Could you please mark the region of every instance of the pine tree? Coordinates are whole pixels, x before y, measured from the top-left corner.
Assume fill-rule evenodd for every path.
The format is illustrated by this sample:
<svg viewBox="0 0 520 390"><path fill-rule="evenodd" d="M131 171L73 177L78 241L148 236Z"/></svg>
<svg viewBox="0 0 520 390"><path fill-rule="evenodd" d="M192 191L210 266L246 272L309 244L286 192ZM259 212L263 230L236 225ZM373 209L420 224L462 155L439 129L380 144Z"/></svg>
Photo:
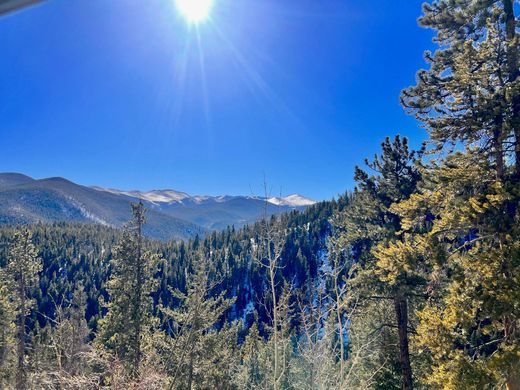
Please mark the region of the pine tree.
<svg viewBox="0 0 520 390"><path fill-rule="evenodd" d="M82 284L78 284L76 288L71 302L64 308L58 308L56 324L53 330L53 336L57 360L59 369L69 376L74 376L79 374L85 369L86 363L86 354L89 349L87 343L90 334L85 317L86 305L86 295Z"/></svg>
<svg viewBox="0 0 520 390"><path fill-rule="evenodd" d="M12 351L14 348L14 332L15 328L14 319L15 315L11 301L9 299L9 291L8 287L4 282L3 276L0 272L0 279L2 283L0 286L0 387L6 388L10 378L12 370L12 362L13 356Z"/></svg>
<svg viewBox="0 0 520 390"><path fill-rule="evenodd" d="M260 335L257 324L255 321L250 328L240 349L240 361L233 375L233 382L237 388L246 390L265 389L269 388L270 376L269 377L270 369L270 352L267 347L267 341Z"/></svg>
<svg viewBox="0 0 520 390"><path fill-rule="evenodd" d="M518 241L520 157L520 77L518 23L513 0L468 1L440 0L424 6L424 15L420 20L422 25L436 30L439 49L434 53L425 53L431 68L418 72L417 85L403 92L402 103L415 113L439 148L449 144L463 146L466 150L433 164L421 194L402 205L399 211L410 214L410 227L426 216L412 210L427 210L432 217L426 238L427 247L435 248L426 252L436 270L432 276L430 290L438 284L443 292L420 313L421 322L418 328L423 346L431 350L434 359L433 372L427 377L430 382L442 387L457 388L471 378L473 387L488 385L493 381L510 389L520 389L519 325L518 296Z"/></svg>
<svg viewBox="0 0 520 390"><path fill-rule="evenodd" d="M520 298L519 251L518 215L514 224L504 225L506 211L514 195L505 190L496 179L496 172L493 165L478 152L457 153L438 163L432 162L428 168L419 192L408 200L394 206L394 211L402 216L405 229L417 232L419 245L414 249L422 254L432 269L428 285L429 298L426 305L419 313L416 342L423 351L428 351L432 358L432 369L423 373L427 382L436 387L455 389L465 386L473 388L504 384L510 389L515 389L515 377L519 361L518 336L513 336L519 316L517 305Z"/></svg>
<svg viewBox="0 0 520 390"><path fill-rule="evenodd" d="M234 359L233 352L237 342L236 335L236 327L222 324L224 314L233 304L234 300L225 298L225 293L221 293L216 296L212 294L219 281L219 277L210 279L209 274L215 275L215 270L204 253L200 252L196 255L192 265L193 273L186 271L186 293L176 289L173 293L178 301L178 306L173 308L163 307L161 311L164 317L167 331L164 335L160 344L160 354L170 378L170 383L167 388L172 389L218 388L223 389L231 388L231 375Z"/></svg>
<svg viewBox="0 0 520 390"><path fill-rule="evenodd" d="M420 19L421 25L438 31L435 41L440 47L434 53L426 52L425 57L430 65L430 69L418 71L417 85L403 91L402 99L403 105L413 111L429 132L431 140L441 147L448 143L461 142L476 145L493 161L499 180L508 174L504 166L509 155L516 158L514 177L520 172L520 87L519 38L515 26L518 20L514 14L513 0L440 0L423 6L424 15Z"/></svg>
<svg viewBox="0 0 520 390"><path fill-rule="evenodd" d="M14 236L9 248L9 252L6 265L1 275L4 288L7 291L10 302L14 311L14 315L16 327L16 357L17 363L15 371L15 385L16 389L22 390L27 388L28 372L27 361L27 345L29 336L28 327L28 317L35 303L31 296L32 289L38 284L39 274L42 270L42 264L35 246L32 241L32 234L27 228L23 228L15 232Z"/></svg>
<svg viewBox="0 0 520 390"><path fill-rule="evenodd" d="M145 206L141 203L132 204L133 219L125 228L119 241L113 251L113 258L111 262L112 272L110 279L107 284L107 290L109 297L106 316L100 321L98 340L101 345L122 361L128 374L134 379L138 379L140 375L140 368L145 348L149 346L151 333L155 322L152 313L152 300L151 295L156 286L155 273L159 256L150 252L145 251L142 230L145 220Z"/></svg>
<svg viewBox="0 0 520 390"><path fill-rule="evenodd" d="M409 314L410 300L420 293L422 283L420 259L403 251L407 243L406 238L401 235L401 221L399 215L390 209L393 204L409 198L415 191L421 176L416 164L423 150L418 153L409 149L407 139L397 136L392 143L388 138L383 142L381 156L375 156L372 162L366 160L366 164L377 174L371 175L357 166L355 176L358 186L350 204L336 221L338 236L335 240L335 245L350 253L351 260L357 269L353 283L359 286L359 297L367 302L374 299L382 299L393 303L395 325L382 323L381 327L393 327L397 328L402 389L413 389L413 378L409 347Z"/></svg>

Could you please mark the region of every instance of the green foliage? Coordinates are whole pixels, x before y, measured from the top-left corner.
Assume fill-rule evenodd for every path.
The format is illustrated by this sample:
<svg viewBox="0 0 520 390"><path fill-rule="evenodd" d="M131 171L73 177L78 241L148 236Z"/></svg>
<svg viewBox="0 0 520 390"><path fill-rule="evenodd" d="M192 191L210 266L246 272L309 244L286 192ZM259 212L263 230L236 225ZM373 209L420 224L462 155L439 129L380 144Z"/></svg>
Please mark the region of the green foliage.
<svg viewBox="0 0 520 390"><path fill-rule="evenodd" d="M215 296L211 293L217 282L209 280L209 276L212 266L203 253L199 253L197 258L193 265L193 273L186 274L186 293L176 289L173 294L179 301L178 307L172 308L162 307L161 311L167 324L166 331L160 341L160 354L164 366L170 377L170 389L216 388L223 389L231 388L231 376L234 359L234 353L237 343L237 325L230 325L218 326L223 314L233 305L233 300L224 298L224 292Z"/></svg>
<svg viewBox="0 0 520 390"><path fill-rule="evenodd" d="M426 381L438 387L447 388L458 388L461 382L472 388L503 384L519 361L517 337L514 332L519 316L517 305L519 300L518 245L518 215L508 216L507 210L518 210L518 193L507 191L501 183L496 181L493 168L477 151L451 155L443 165L432 164L419 194L395 206L395 211L402 214L406 225L417 230L421 243L417 248L432 267L428 287L430 298L426 306L418 313L419 321L416 340L421 350L432 357L432 370L425 373ZM429 223L424 223L424 209L436 217Z"/></svg>
<svg viewBox="0 0 520 390"><path fill-rule="evenodd" d="M253 323L240 349L240 363L233 376L233 381L238 389L261 389L268 388L268 384L271 377L269 374L270 360L270 355L266 340L260 334L256 323Z"/></svg>
<svg viewBox="0 0 520 390"><path fill-rule="evenodd" d="M2 282L0 285L0 387L5 387L12 373L13 360L14 340L15 327L14 324L15 313L12 304L9 299L10 292L7 285Z"/></svg>
<svg viewBox="0 0 520 390"><path fill-rule="evenodd" d="M402 92L403 105L411 109L429 132L432 141L441 147L447 142L453 143L462 142L471 145L484 145L482 151L493 161L500 177L505 175L504 167L507 157L520 151L519 141L519 100L520 90L518 45L519 41L514 25L515 21L513 0L469 1L440 0L425 4L420 22L423 26L436 30L437 34L435 40L440 48L433 53L426 52L425 57L431 67L427 70L420 70L417 75L417 85ZM515 166L520 166L518 158Z"/></svg>
<svg viewBox="0 0 520 390"><path fill-rule="evenodd" d="M27 340L29 336L27 326L27 319L35 304L35 300L30 297L30 291L37 285L42 267L41 261L38 256L38 252L32 241L32 234L27 228L23 228L16 231L10 245L6 265L1 271L0 276L3 288L1 289L8 293L8 302L3 304L3 308L7 313L6 320L13 318L16 326L16 332L15 336L16 344L16 352L15 385L17 389L24 389L27 384L28 375L27 360ZM2 337L8 342L9 340L9 333ZM10 328L8 323L7 332Z"/></svg>
<svg viewBox="0 0 520 390"><path fill-rule="evenodd" d="M457 389L461 387L478 389L499 386L515 389L520 387L519 311L518 230L520 159L520 86L519 38L515 27L517 20L513 1L468 1L438 1L425 5L421 24L437 31L438 51L426 55L431 69L419 71L416 86L403 91L403 103L415 113L439 148L448 143L458 143L464 150L430 162L425 169L419 193L393 208L406 220L404 226L413 231L416 251L428 261L432 269L428 285L430 298L424 308L418 312L417 343L420 349L432 358L432 368L423 373L424 380L435 388Z"/></svg>
<svg viewBox="0 0 520 390"><path fill-rule="evenodd" d="M145 212L143 204L132 204L133 219L123 231L121 239L115 247L111 263L112 273L106 287L109 295L109 300L106 306L107 314L101 321L97 339L101 345L124 362L130 375L135 378L139 377L141 360L150 343L150 337L156 322L152 315L152 299L151 295L155 288L156 282L154 277L159 259L158 255L144 250L142 227L145 221Z"/></svg>

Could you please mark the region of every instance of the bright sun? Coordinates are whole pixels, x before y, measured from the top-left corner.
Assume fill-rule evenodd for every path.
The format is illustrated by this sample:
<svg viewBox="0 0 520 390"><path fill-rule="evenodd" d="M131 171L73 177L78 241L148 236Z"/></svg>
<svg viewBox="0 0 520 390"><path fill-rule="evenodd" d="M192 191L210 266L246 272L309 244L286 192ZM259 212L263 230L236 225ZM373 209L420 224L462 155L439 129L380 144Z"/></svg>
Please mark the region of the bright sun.
<svg viewBox="0 0 520 390"><path fill-rule="evenodd" d="M179 10L189 23L198 23L202 22L208 18L213 4L213 0L176 0L176 5Z"/></svg>

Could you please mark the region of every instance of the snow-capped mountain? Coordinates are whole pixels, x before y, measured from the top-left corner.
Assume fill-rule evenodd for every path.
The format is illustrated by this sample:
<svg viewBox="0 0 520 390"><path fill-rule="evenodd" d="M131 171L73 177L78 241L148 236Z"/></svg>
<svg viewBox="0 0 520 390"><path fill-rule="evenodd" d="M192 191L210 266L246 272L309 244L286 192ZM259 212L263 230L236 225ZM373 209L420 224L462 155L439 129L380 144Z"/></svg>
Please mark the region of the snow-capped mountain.
<svg viewBox="0 0 520 390"><path fill-rule="evenodd" d="M266 209L266 201L267 199L267 213L270 215L284 212L295 209L302 210L316 202L308 198L296 194L285 197L273 197L267 198L252 196L236 196L226 195L216 196L190 195L184 192L169 189L165 190L140 191L134 190L130 191L97 187L93 187L98 191L140 199L147 203L148 207L174 217L194 223L210 230L225 228L232 225L238 227L254 222L264 216Z"/></svg>
<svg viewBox="0 0 520 390"><path fill-rule="evenodd" d="M248 197L223 195L219 196L204 196L198 195L192 196L184 192L168 189L162 190L140 191L135 190L129 191L105 188L94 186L91 188L98 190L120 195L124 195L141 199L157 204L167 204L189 202L197 203L210 202L222 203L235 198L242 198L265 201L263 197L249 196ZM267 199L268 203L278 206L299 207L304 207L312 205L316 203L316 201L298 194L293 194L285 197L271 197Z"/></svg>
<svg viewBox="0 0 520 390"><path fill-rule="evenodd" d="M276 205L296 207L303 207L310 206L316 203L316 201L297 194L293 194L285 197L273 197L268 199L269 203Z"/></svg>
<svg viewBox="0 0 520 390"><path fill-rule="evenodd" d="M264 216L267 210L268 215L294 210L302 210L316 202L300 195L267 198L267 208L265 198L250 196L194 196L175 190L132 191L83 186L59 177L36 180L24 175L13 173L0 173L0 223L7 223L11 224L45 222L74 222L97 223L117 227L122 226L130 217L129 203L142 200L148 209L146 231L148 236L161 239L178 238L188 238L212 230L223 229L231 225L238 227L257 221Z"/></svg>

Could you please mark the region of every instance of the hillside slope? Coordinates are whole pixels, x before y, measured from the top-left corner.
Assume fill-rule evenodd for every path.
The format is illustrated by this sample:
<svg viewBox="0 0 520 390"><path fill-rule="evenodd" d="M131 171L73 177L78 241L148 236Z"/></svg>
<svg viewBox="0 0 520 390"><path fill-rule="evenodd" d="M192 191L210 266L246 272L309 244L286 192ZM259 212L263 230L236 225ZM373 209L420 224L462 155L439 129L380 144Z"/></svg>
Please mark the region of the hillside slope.
<svg viewBox="0 0 520 390"><path fill-rule="evenodd" d="M129 203L137 199L95 190L84 186L78 185L62 178L53 178L38 180L17 180L15 176L0 174L0 223L7 224L15 224L59 222L76 222L93 223L115 227L120 227L129 219L130 213ZM148 222L146 229L146 235L158 239L185 239L204 233L204 229L198 225L160 212L154 209L150 209L147 214Z"/></svg>

